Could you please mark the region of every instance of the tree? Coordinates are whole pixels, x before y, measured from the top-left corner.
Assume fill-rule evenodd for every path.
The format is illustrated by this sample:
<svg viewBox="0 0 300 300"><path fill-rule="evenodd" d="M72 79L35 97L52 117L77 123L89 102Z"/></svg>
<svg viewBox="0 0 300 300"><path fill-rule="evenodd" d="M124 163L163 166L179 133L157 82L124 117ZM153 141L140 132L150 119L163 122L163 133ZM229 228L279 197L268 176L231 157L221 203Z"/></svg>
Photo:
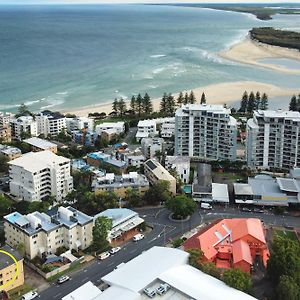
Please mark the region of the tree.
<svg viewBox="0 0 300 300"><path fill-rule="evenodd" d="M196 98L193 91L191 91L189 97L189 102L190 104L194 104L196 102Z"/></svg>
<svg viewBox="0 0 300 300"><path fill-rule="evenodd" d="M12 207L13 203L12 201L7 198L2 194L0 194L0 216L2 217L6 215L11 212Z"/></svg>
<svg viewBox="0 0 300 300"><path fill-rule="evenodd" d="M149 189L144 195L144 199L147 204L155 205L157 204L166 202L171 196L169 189L170 183L167 181L160 181L156 183L151 187Z"/></svg>
<svg viewBox="0 0 300 300"><path fill-rule="evenodd" d="M300 298L300 288L299 284L296 283L294 279L288 276L284 275L280 277L279 283L276 290L277 290L277 298L281 300L299 300Z"/></svg>
<svg viewBox="0 0 300 300"><path fill-rule="evenodd" d="M186 91L184 98L183 104L185 104L185 105L189 103L189 96L187 92Z"/></svg>
<svg viewBox="0 0 300 300"><path fill-rule="evenodd" d="M117 116L119 111L119 107L118 103L119 105L117 98L115 98L113 102L112 107L113 112L117 114Z"/></svg>
<svg viewBox="0 0 300 300"><path fill-rule="evenodd" d="M201 96L200 104L206 104L206 96L204 92L203 92Z"/></svg>
<svg viewBox="0 0 300 300"><path fill-rule="evenodd" d="M173 115L175 112L175 101L174 97L171 93L167 96L166 107L166 111L167 115Z"/></svg>
<svg viewBox="0 0 300 300"><path fill-rule="evenodd" d="M143 100L141 94L138 94L137 98L136 99L136 111L138 114L138 116L140 116L142 112L142 102Z"/></svg>
<svg viewBox="0 0 300 300"><path fill-rule="evenodd" d="M107 249L109 245L108 240L107 242L108 233L112 228L112 219L105 217L101 216L103 217L98 217L95 222L92 232L93 236L93 248L96 250L102 251Z"/></svg>
<svg viewBox="0 0 300 300"><path fill-rule="evenodd" d="M23 103L18 107L18 112L17 116L31 115L31 112L29 111L27 106Z"/></svg>
<svg viewBox="0 0 300 300"><path fill-rule="evenodd" d="M132 96L130 103L130 107L134 114L136 113L136 101L135 96Z"/></svg>
<svg viewBox="0 0 300 300"><path fill-rule="evenodd" d="M195 212L197 206L194 200L190 198L185 195L179 195L174 198L170 198L166 201L165 206L173 213L173 217L176 219L183 219L191 215Z"/></svg>
<svg viewBox="0 0 300 300"><path fill-rule="evenodd" d="M8 163L9 159L5 156L6 155L0 154L0 172L3 173L8 173L9 167Z"/></svg>
<svg viewBox="0 0 300 300"><path fill-rule="evenodd" d="M118 103L118 110L121 117L123 116L126 110L126 104L123 98L121 98Z"/></svg>
<svg viewBox="0 0 300 300"><path fill-rule="evenodd" d="M216 278L220 279L221 275L221 273L219 269L217 268L213 262L202 262L200 266L201 271Z"/></svg>
<svg viewBox="0 0 300 300"><path fill-rule="evenodd" d="M256 106L255 101L255 96L253 92L251 92L249 96L247 107L247 111L248 113L252 113L255 109Z"/></svg>
<svg viewBox="0 0 300 300"><path fill-rule="evenodd" d="M187 251L190 255L189 256L189 264L194 267L199 269L200 268L201 260L203 256L203 252L200 249L196 248L192 248L187 250Z"/></svg>
<svg viewBox="0 0 300 300"><path fill-rule="evenodd" d="M268 108L268 97L266 93L263 93L260 103L260 107L258 107L262 110L267 110Z"/></svg>
<svg viewBox="0 0 300 300"><path fill-rule="evenodd" d="M248 98L248 95L247 91L245 91L242 97L241 103L239 111L243 113L247 112L248 100L249 96Z"/></svg>
<svg viewBox="0 0 300 300"><path fill-rule="evenodd" d="M160 102L160 113L164 115L168 114L167 113L166 110L167 112L167 99L168 97L166 93L164 93L162 98Z"/></svg>
<svg viewBox="0 0 300 300"><path fill-rule="evenodd" d="M261 96L259 91L257 91L255 95L255 110L260 109L261 107Z"/></svg>
<svg viewBox="0 0 300 300"><path fill-rule="evenodd" d="M223 274L223 281L229 286L247 293L250 293L252 289L252 282L250 274L243 272L239 269L227 269Z"/></svg>
<svg viewBox="0 0 300 300"><path fill-rule="evenodd" d="M293 95L290 101L289 108L290 111L297 111L297 99L295 95Z"/></svg>
<svg viewBox="0 0 300 300"><path fill-rule="evenodd" d="M180 107L184 101L183 93L181 92L180 92L178 97L177 100L177 106L179 106Z"/></svg>
<svg viewBox="0 0 300 300"><path fill-rule="evenodd" d="M137 207L141 205L141 198L138 192L130 188L131 189L126 190L125 195L124 201L125 199L126 203L127 201L128 207Z"/></svg>
<svg viewBox="0 0 300 300"><path fill-rule="evenodd" d="M142 105L143 107L143 112L148 115L150 115L153 111L153 106L149 95L147 94L149 93L146 93L143 99Z"/></svg>

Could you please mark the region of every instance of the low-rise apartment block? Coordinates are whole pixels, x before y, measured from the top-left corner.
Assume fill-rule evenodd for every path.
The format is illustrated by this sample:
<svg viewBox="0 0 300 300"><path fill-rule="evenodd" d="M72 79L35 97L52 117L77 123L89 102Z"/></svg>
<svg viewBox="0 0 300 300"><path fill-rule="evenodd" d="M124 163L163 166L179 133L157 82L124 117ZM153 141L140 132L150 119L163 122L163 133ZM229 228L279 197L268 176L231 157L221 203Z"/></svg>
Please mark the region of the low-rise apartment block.
<svg viewBox="0 0 300 300"><path fill-rule="evenodd" d="M36 137L31 137L33 138L26 139L22 141L30 145L33 152L37 152L41 151L48 150L54 153L55 155L57 152L57 145L47 140Z"/></svg>
<svg viewBox="0 0 300 300"><path fill-rule="evenodd" d="M225 108L221 105L206 105L190 104L188 105L184 105L176 111L175 120L175 155L184 156L197 157L210 160L236 160L237 138L237 124L236 119L230 116L230 110Z"/></svg>
<svg viewBox="0 0 300 300"><path fill-rule="evenodd" d="M116 175L113 173L108 173L104 176L95 178L92 184L93 191L97 194L105 192L112 192L116 193L119 197L124 198L128 189L132 189L142 195L149 189L149 183L146 176L139 174L136 172L129 172L129 174Z"/></svg>
<svg viewBox="0 0 300 300"><path fill-rule="evenodd" d="M66 118L66 127L68 132L71 132L80 130L84 129L92 131L94 130L94 119L85 117L76 117L74 118Z"/></svg>
<svg viewBox="0 0 300 300"><path fill-rule="evenodd" d="M176 180L160 163L153 159L148 159L144 164L144 172L149 181L152 185L156 183L161 181L165 181L169 182L169 191L174 195L176 195Z"/></svg>
<svg viewBox="0 0 300 300"><path fill-rule="evenodd" d="M58 112L54 112L47 110L44 111L36 115L37 125L37 130L39 135L41 134L47 137L48 135L55 136L57 135L64 130L66 130L66 119L63 115Z"/></svg>
<svg viewBox="0 0 300 300"><path fill-rule="evenodd" d="M157 154L158 153L163 154L164 148L164 139L160 138L143 138L141 141L141 150L143 154L147 159L151 159L155 157Z"/></svg>
<svg viewBox="0 0 300 300"><path fill-rule="evenodd" d="M104 131L112 129L114 130L115 134L119 135L120 134L125 133L125 122L119 121L121 122L114 122L116 123L111 122L107 122L100 124L96 126L95 130L98 135L101 135L102 131Z"/></svg>
<svg viewBox="0 0 300 300"><path fill-rule="evenodd" d="M162 138L170 138L174 136L175 134L175 119L174 117L172 118L163 118L161 119L160 132Z"/></svg>
<svg viewBox="0 0 300 300"><path fill-rule="evenodd" d="M138 122L138 129L136 135L136 139L138 142L143 138L153 137L159 134L158 133L156 126L156 121L154 120L142 120Z"/></svg>
<svg viewBox="0 0 300 300"><path fill-rule="evenodd" d="M0 137L1 141L6 142L11 142L11 129L10 125L0 125Z"/></svg>
<svg viewBox="0 0 300 300"><path fill-rule="evenodd" d="M96 132L87 130L88 129L81 129L83 130L73 131L72 133L72 137L74 142L85 146L90 146L94 145L97 139L97 136Z"/></svg>
<svg viewBox="0 0 300 300"><path fill-rule="evenodd" d="M46 151L36 152L31 152L9 162L10 167L9 171L10 181L10 192L15 198L31 202L34 201L41 201L49 196L54 196L58 202L63 199L67 194L73 190L73 179L70 173L70 160L64 157L56 155L47 149Z"/></svg>
<svg viewBox="0 0 300 300"><path fill-rule="evenodd" d="M300 112L276 110L278 111L268 110L258 110L253 113L253 118L248 120L247 125L247 165L253 168L278 168L289 169L300 165Z"/></svg>
<svg viewBox="0 0 300 300"><path fill-rule="evenodd" d="M6 112L0 112L0 127L7 126L11 125L10 124L11 118L12 120L14 115L12 113Z"/></svg>
<svg viewBox="0 0 300 300"><path fill-rule="evenodd" d="M172 170L176 171L176 172L183 183L185 184L189 183L190 179L190 159L189 157L179 156L166 156L165 162L165 166L167 170L171 171Z"/></svg>
<svg viewBox="0 0 300 300"><path fill-rule="evenodd" d="M0 144L0 153L6 157L10 160L13 160L22 156L21 150L18 148L10 146Z"/></svg>
<svg viewBox="0 0 300 300"><path fill-rule="evenodd" d="M24 273L23 258L18 251L6 245L0 248L0 250L4 251L10 254L16 259L18 268L18 274L15 280L13 280L13 279L16 274L16 265L14 261L6 255L2 253L0 253L0 284L1 286L5 285L4 289L6 292L16 288L23 285L24 283Z"/></svg>
<svg viewBox="0 0 300 300"><path fill-rule="evenodd" d="M4 230L6 243L11 246L15 247L21 243L25 244L25 254L27 258L32 259L37 256L43 257L56 252L58 248L63 246L71 250L73 249L77 250L86 248L90 246L92 242L92 238L93 218L71 207L58 207L60 208L55 208L45 213L34 212L27 215L23 215L17 212L14 212L4 217Z"/></svg>
<svg viewBox="0 0 300 300"><path fill-rule="evenodd" d="M89 153L87 156L87 163L92 166L99 167L103 165L101 164L106 164L110 165L119 169L125 169L127 166L126 162L116 159L115 156L103 153L103 152L100 151L98 152Z"/></svg>
<svg viewBox="0 0 300 300"><path fill-rule="evenodd" d="M11 130L11 134L12 138L18 140L22 140L24 136L36 136L40 133L38 133L38 128L37 121L31 116L21 116L16 119L11 119L10 122Z"/></svg>

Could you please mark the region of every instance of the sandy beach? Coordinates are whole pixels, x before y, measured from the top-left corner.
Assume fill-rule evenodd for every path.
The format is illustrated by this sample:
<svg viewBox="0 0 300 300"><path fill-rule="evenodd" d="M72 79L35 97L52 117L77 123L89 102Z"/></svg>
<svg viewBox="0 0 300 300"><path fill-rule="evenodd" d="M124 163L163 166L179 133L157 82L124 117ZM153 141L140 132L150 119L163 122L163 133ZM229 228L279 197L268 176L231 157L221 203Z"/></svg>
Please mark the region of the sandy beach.
<svg viewBox="0 0 300 300"><path fill-rule="evenodd" d="M286 68L285 66L273 64L266 64L259 61L268 58L285 58L300 61L300 51L281 47L273 46L253 41L249 38L246 38L245 40L230 47L230 48L219 53L220 57L233 61L265 68L273 70L279 72L283 72L289 74L300 74L300 70Z"/></svg>
<svg viewBox="0 0 300 300"><path fill-rule="evenodd" d="M268 98L279 96L286 96L289 100L292 95L298 93L298 90L290 89L283 89L277 86L253 81L240 81L236 82L229 82L214 84L193 89L195 95L198 101L199 101L203 92L205 93L207 100L207 104L227 104L229 107L231 103L240 100L244 91L250 92L252 91L256 92L265 93L270 97ZM96 104L92 106L66 110L64 113L70 113L75 114L78 116L86 116L90 113L97 112L101 112L110 113L112 110L112 105L110 102L105 104ZM158 110L159 108L160 99L152 99L154 110ZM177 98L178 93L172 94ZM127 104L129 108L129 103L127 103Z"/></svg>

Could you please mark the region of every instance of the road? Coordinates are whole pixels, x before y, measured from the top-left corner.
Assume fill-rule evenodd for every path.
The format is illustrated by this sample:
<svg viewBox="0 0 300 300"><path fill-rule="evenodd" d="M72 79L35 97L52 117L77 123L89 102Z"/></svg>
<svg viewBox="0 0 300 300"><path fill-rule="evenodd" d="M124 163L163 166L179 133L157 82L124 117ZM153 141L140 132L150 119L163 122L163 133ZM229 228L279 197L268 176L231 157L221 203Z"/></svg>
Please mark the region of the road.
<svg viewBox="0 0 300 300"><path fill-rule="evenodd" d="M264 221L265 224L272 226L283 226L300 227L300 218L298 217L275 215L267 212L263 213L243 212L235 208L214 207L213 210L206 211L199 209L193 214L189 220L182 222L175 222L169 218L170 212L163 208L159 208L141 209L137 210L141 216L145 219L147 223L152 225L153 229L150 233L146 235L144 239L135 243L132 241L127 242L119 252L103 261L96 260L72 276L71 280L61 285L54 283L47 289L40 293L40 299L45 300L54 299L58 300L88 281L92 281L96 286L100 285L102 277L110 272L117 266L123 262L127 262L147 250L154 246L163 246L170 240L200 225L216 219L223 218L250 217L257 217Z"/></svg>

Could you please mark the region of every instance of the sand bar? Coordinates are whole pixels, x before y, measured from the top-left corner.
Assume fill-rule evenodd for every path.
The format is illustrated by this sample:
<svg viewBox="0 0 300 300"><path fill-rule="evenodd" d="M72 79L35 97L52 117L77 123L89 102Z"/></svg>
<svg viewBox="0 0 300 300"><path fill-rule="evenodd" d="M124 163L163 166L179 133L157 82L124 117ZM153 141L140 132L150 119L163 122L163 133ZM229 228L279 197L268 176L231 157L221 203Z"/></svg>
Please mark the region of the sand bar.
<svg viewBox="0 0 300 300"><path fill-rule="evenodd" d="M290 74L300 74L300 69L290 69L284 66L275 64L264 63L259 61L268 58L285 58L300 61L300 51L293 49L268 45L263 43L256 42L250 39L251 38L247 38L243 41L235 44L228 49L223 51L219 53L220 57L233 61L252 65Z"/></svg>
<svg viewBox="0 0 300 300"><path fill-rule="evenodd" d="M200 100L202 92L206 93L207 103L210 104L227 104L229 107L231 103L240 100L244 91L251 92L251 91L263 93L265 92L270 98L278 96L286 96L288 102L293 94L296 94L300 91L293 89L284 89L274 85L259 82L251 81L239 81L235 82L229 82L214 84L193 89L195 95L198 101ZM112 106L111 102L109 103L101 104L97 104L90 106L80 108L70 109L66 109L63 113L70 113L75 114L79 116L86 116L90 113L97 112L101 112L110 113L112 110ZM154 110L158 110L159 108L160 99L152 99ZM178 93L172 94L177 98Z"/></svg>

